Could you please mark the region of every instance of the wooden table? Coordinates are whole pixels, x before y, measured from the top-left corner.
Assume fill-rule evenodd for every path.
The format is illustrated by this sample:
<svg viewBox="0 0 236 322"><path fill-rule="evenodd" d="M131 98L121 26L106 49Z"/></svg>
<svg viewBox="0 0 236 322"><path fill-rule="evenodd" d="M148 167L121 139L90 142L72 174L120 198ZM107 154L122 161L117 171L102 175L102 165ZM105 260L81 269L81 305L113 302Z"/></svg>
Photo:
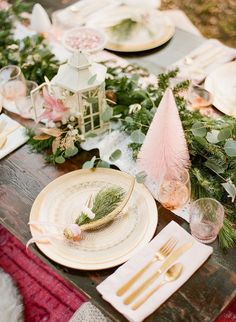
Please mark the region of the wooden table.
<svg viewBox="0 0 236 322"><path fill-rule="evenodd" d="M75 169L79 169L83 163L93 155L95 151L85 152L61 165L56 166L45 164L42 154L31 154L29 146L25 145L0 161L0 222L24 244L30 239L31 235L27 224L31 207L38 193L50 182L57 177ZM200 269L163 305L145 321L172 322L200 322L213 321L236 295L236 261L235 250L231 250L224 254L219 248L217 242L213 243L214 253ZM127 321L115 309L101 298L95 288L98 284L113 272L116 268L94 272L85 272L66 268L47 259L36 247L32 247L33 252L81 291L86 294L91 301L100 308L107 317L113 321ZM135 61L149 68L154 72L159 72L167 65L184 55L204 41L204 39L194 36L178 29L174 38L165 46L151 52L127 56L130 61ZM156 234L173 219L188 231L188 224L182 219L174 215L157 204L159 213L159 222ZM25 125L30 125L31 121L26 121L11 113L6 113ZM59 2L53 2L54 7Z"/></svg>

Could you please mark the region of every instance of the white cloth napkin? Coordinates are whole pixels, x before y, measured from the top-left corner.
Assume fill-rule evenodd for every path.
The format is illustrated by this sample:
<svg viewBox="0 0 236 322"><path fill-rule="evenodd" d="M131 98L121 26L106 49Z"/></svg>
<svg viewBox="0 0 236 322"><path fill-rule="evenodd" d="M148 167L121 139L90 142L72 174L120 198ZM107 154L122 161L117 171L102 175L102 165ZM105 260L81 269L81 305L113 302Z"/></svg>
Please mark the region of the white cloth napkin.
<svg viewBox="0 0 236 322"><path fill-rule="evenodd" d="M25 133L25 127L21 126L7 136L7 141L4 146L0 149L0 159L1 159L22 145L27 142L28 138ZM10 128L15 126L19 123L9 117L3 113L0 116L0 121L6 122L6 125L3 131L3 132Z"/></svg>
<svg viewBox="0 0 236 322"><path fill-rule="evenodd" d="M198 83L202 81L217 67L236 58L236 49L234 49L224 45L219 41L215 39L210 39L205 42L194 50L192 51L186 56L180 60L173 64L167 69L171 70L177 67L180 69L180 73L178 75L179 78L190 79Z"/></svg>
<svg viewBox="0 0 236 322"><path fill-rule="evenodd" d="M96 287L98 291L102 295L104 299L110 303L131 322L138 322L143 321L146 317L152 313L185 283L193 274L206 260L211 255L213 251L212 247L204 245L198 242L188 233L176 223L172 221L147 245L136 255L123 265L117 269L114 273ZM184 244L191 241L193 242L193 246L179 258L175 262L183 263L183 271L181 275L178 279L163 286L155 293L141 306L135 311L131 309L130 305L124 305L123 302L124 297L128 295L148 277L162 265L163 261L154 263L151 268L140 277L130 289L130 290L121 297L116 296L116 291L153 257L156 251L172 236L177 238L179 241L175 249ZM148 289L151 289L162 281L164 277L163 273L153 284L153 285L144 292L135 301L144 295Z"/></svg>

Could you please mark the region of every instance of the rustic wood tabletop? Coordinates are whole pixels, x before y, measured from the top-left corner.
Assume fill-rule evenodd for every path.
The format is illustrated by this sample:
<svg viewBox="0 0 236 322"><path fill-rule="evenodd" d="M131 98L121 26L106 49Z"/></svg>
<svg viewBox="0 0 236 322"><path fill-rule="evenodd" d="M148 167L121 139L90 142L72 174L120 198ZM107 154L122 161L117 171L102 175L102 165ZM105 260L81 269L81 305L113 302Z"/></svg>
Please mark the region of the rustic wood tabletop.
<svg viewBox="0 0 236 322"><path fill-rule="evenodd" d="M81 168L81 165L93 155L95 151L87 152L82 152L77 156L61 165L54 166L44 163L43 155L30 152L29 146L25 145L0 161L0 222L24 244L30 239L31 235L27 225L32 204L40 191L50 182L57 177L74 170ZM207 261L174 295L153 314L144 321L175 322L201 322L214 321L217 317L236 295L236 262L235 249L229 250L226 254L219 249L218 242L213 243L214 253ZM69 269L53 262L46 258L34 245L31 249L45 262L52 267L60 274L87 295L89 299L103 311L105 315L113 321L127 321L111 305L104 301L96 290L96 286L117 268L92 272ZM130 61L134 61L148 68L154 73L162 71L166 66L180 58L202 43L204 39L177 29L174 37L165 46L145 53L122 55ZM156 233L172 220L175 221L187 230L189 229L186 222L157 204L159 221ZM58 1L39 1L51 11L72 3L68 2L63 4ZM32 122L23 119L15 114L4 111L23 125L32 126Z"/></svg>

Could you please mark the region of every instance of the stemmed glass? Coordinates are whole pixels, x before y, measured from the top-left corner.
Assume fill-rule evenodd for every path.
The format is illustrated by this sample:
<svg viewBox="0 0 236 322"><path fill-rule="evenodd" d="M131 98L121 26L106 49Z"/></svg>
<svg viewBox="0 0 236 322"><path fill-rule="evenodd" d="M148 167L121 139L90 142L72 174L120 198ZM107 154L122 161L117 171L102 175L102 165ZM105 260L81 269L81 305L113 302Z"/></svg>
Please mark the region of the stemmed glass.
<svg viewBox="0 0 236 322"><path fill-rule="evenodd" d="M181 208L188 202L190 198L191 188L190 180L188 171L186 170L181 170L179 173L174 175L166 174L163 179L159 186L158 197L159 202L167 209L171 210L175 210Z"/></svg>
<svg viewBox="0 0 236 322"><path fill-rule="evenodd" d="M26 87L24 75L22 74L21 70L18 66L12 65L8 65L10 66L3 67L0 71L0 91L3 99L6 100L15 101L16 98L20 96L24 96L26 92Z"/></svg>

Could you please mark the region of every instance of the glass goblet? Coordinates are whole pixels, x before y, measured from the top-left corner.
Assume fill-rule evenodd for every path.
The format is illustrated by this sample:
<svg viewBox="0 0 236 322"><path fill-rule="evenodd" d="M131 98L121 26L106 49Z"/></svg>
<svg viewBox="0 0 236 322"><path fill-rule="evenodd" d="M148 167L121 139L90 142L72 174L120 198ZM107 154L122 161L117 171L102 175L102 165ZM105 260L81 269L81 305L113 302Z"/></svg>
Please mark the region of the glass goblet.
<svg viewBox="0 0 236 322"><path fill-rule="evenodd" d="M175 210L181 208L188 202L190 198L191 186L190 181L189 174L187 170L184 170L179 173L173 176L167 175L164 177L159 187L158 195L158 199L161 204L167 209L171 210Z"/></svg>
<svg viewBox="0 0 236 322"><path fill-rule="evenodd" d="M190 226L191 234L199 241L203 243L211 243L216 239L219 232L223 225L224 215L224 209L220 202L214 199L210 198L200 198L192 203L190 210Z"/></svg>
<svg viewBox="0 0 236 322"><path fill-rule="evenodd" d="M27 81L25 82L26 86L26 90L25 94L20 96L16 97L15 101L16 107L19 112L20 115L24 118L32 118L33 116L33 104L31 98L31 91L37 88L38 86L36 82L32 81Z"/></svg>
<svg viewBox="0 0 236 322"><path fill-rule="evenodd" d="M14 65L8 65L10 66L3 67L0 71L0 88L3 99L14 101L17 97L25 95L26 91L25 79L19 67Z"/></svg>

